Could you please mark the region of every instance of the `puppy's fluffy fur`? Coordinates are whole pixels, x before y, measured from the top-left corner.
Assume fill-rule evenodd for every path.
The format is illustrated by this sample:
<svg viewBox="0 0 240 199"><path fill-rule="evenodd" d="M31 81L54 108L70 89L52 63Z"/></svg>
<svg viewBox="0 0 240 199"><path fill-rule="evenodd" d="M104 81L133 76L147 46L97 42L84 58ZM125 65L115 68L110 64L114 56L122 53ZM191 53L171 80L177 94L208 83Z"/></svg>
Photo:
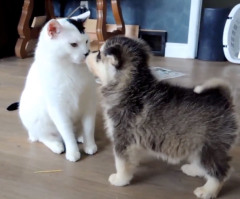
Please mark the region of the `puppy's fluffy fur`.
<svg viewBox="0 0 240 199"><path fill-rule="evenodd" d="M113 143L116 168L117 172L109 177L110 183L117 186L123 186L128 184L133 177L134 169L141 159L139 150L144 151L149 154L159 157L171 163L177 163L183 160L189 161L189 164L183 165L181 169L186 174L192 176L200 176L205 177L207 181L205 185L194 190L196 197L207 199L216 197L221 187L229 172L229 164L230 158L228 153L236 138L238 126L236 120L231 98L230 91L227 85L222 80L211 80L202 85L192 89L175 86L165 82L159 82L151 73L149 69L149 48L142 40L134 40L123 37L114 37L106 41L99 52L91 53L87 58L87 63L91 72L96 76L100 78L102 85L101 89L103 98L102 102L104 111L107 133Z"/></svg>

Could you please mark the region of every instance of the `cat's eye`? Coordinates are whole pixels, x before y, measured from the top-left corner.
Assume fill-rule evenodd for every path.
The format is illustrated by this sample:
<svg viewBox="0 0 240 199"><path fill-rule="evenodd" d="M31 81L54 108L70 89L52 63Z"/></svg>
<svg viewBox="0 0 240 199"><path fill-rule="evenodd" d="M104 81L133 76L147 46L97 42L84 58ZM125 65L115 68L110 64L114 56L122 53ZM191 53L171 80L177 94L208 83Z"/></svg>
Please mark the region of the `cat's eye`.
<svg viewBox="0 0 240 199"><path fill-rule="evenodd" d="M88 39L86 42L87 45L88 41Z"/></svg>
<svg viewBox="0 0 240 199"><path fill-rule="evenodd" d="M73 47L77 47L79 45L76 43L71 43L69 44Z"/></svg>

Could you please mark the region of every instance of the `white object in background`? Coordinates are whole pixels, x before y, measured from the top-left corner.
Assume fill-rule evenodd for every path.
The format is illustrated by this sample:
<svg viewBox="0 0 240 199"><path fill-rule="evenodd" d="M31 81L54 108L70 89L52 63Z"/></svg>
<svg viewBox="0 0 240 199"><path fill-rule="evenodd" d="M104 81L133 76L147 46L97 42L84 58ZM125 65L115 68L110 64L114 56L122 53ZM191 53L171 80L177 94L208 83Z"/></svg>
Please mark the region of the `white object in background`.
<svg viewBox="0 0 240 199"><path fill-rule="evenodd" d="M159 80L169 79L178 77L185 76L186 74L179 72L164 68L160 67L151 66L150 68L152 72L153 75Z"/></svg>
<svg viewBox="0 0 240 199"><path fill-rule="evenodd" d="M86 11L88 12L85 12L77 16L70 17L73 19L76 20L84 19L85 21L88 17L89 19L90 13L91 15L90 11Z"/></svg>
<svg viewBox="0 0 240 199"><path fill-rule="evenodd" d="M225 56L229 62L240 64L240 4L237 4L231 11L229 15L224 28L223 37L223 48Z"/></svg>
<svg viewBox="0 0 240 199"><path fill-rule="evenodd" d="M195 58L197 54L198 44L199 34L200 24L202 5L202 0L190 0L191 2L189 17L188 37L188 39L187 43L178 43L166 42L165 55L165 57L184 58L188 58L193 59ZM177 29L177 26L173 25L173 28Z"/></svg>
<svg viewBox="0 0 240 199"><path fill-rule="evenodd" d="M167 79L175 78L183 76L187 75L186 74L179 72L164 68L157 66L150 66L151 73L156 77L159 81ZM99 78L97 78L95 79L96 83L101 85L102 84Z"/></svg>

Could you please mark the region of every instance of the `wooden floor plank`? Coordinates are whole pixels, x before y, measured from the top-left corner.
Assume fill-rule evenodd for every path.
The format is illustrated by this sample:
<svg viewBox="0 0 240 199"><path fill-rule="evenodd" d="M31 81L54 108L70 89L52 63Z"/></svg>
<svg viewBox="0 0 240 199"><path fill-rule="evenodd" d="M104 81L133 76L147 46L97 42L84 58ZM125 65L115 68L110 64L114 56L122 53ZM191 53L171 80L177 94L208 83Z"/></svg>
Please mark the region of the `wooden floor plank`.
<svg viewBox="0 0 240 199"><path fill-rule="evenodd" d="M29 67L33 60L32 58L24 59L19 59L14 57L6 58L0 60L0 199L41 199L45 198L58 199L154 199L190 199L195 198L192 192L197 186L201 186L205 180L198 178L192 178L185 175L180 171L180 165L169 165L159 160L152 160L144 164L139 167L131 185L124 187L117 187L111 186L108 182L108 178L111 173L115 171L111 144L106 138L102 122L101 108L99 108L96 125L96 139L99 150L96 155L90 156L83 154L80 161L73 163L66 160L64 154L58 155L54 154L41 143L31 143L28 141L27 134L20 121L17 111L11 112L6 111L6 107L13 102L18 101L22 90ZM209 62L197 60L178 59L157 57L153 57L151 61L151 66L160 66L188 74L179 78L169 80L174 83L190 87L200 83L212 77L222 77L228 79L231 83L238 113L240 113L240 65L232 64L228 62ZM219 198L224 199L239 199L240 191L240 147L238 143L232 152L233 156L232 166L236 169L231 177L224 186ZM58 170L62 171L51 173L34 173L35 171L52 170Z"/></svg>

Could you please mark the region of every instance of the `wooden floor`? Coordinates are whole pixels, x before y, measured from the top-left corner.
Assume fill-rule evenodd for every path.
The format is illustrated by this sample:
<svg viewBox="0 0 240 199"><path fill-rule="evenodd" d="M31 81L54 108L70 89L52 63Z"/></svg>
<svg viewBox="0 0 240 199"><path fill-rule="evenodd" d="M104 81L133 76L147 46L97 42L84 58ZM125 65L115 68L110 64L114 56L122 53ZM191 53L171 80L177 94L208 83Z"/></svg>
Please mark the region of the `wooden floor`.
<svg viewBox="0 0 240 199"><path fill-rule="evenodd" d="M139 167L135 177L132 181L131 185L124 187L117 187L111 186L108 182L108 176L115 171L111 145L105 136L102 124L102 120L100 108L97 119L96 138L99 150L96 155L90 156L82 154L81 160L75 163L67 161L64 154L60 155L53 154L50 150L40 143L30 143L27 138L27 134L19 119L17 111L11 112L6 111L6 107L13 102L18 101L21 92L23 88L26 75L30 65L32 62L32 58L22 60L13 57L0 60L0 199L41 199L45 198L54 199L154 199L194 199L193 190L204 183L204 179L188 177L180 171L180 165L172 166L165 163L159 160L154 160ZM152 60L152 65L164 67L186 73L187 75L183 77L172 79L172 82L186 86L192 86L212 77L223 77L229 80L233 87L233 93L239 113L240 111L240 65L231 64L228 62L208 62L196 60L175 59L154 57ZM226 199L236 199L240 198L240 146L239 144L232 150L233 158L232 165L235 169L231 177L224 186L220 194L219 198ZM50 173L34 173L43 170L61 170L60 172Z"/></svg>

